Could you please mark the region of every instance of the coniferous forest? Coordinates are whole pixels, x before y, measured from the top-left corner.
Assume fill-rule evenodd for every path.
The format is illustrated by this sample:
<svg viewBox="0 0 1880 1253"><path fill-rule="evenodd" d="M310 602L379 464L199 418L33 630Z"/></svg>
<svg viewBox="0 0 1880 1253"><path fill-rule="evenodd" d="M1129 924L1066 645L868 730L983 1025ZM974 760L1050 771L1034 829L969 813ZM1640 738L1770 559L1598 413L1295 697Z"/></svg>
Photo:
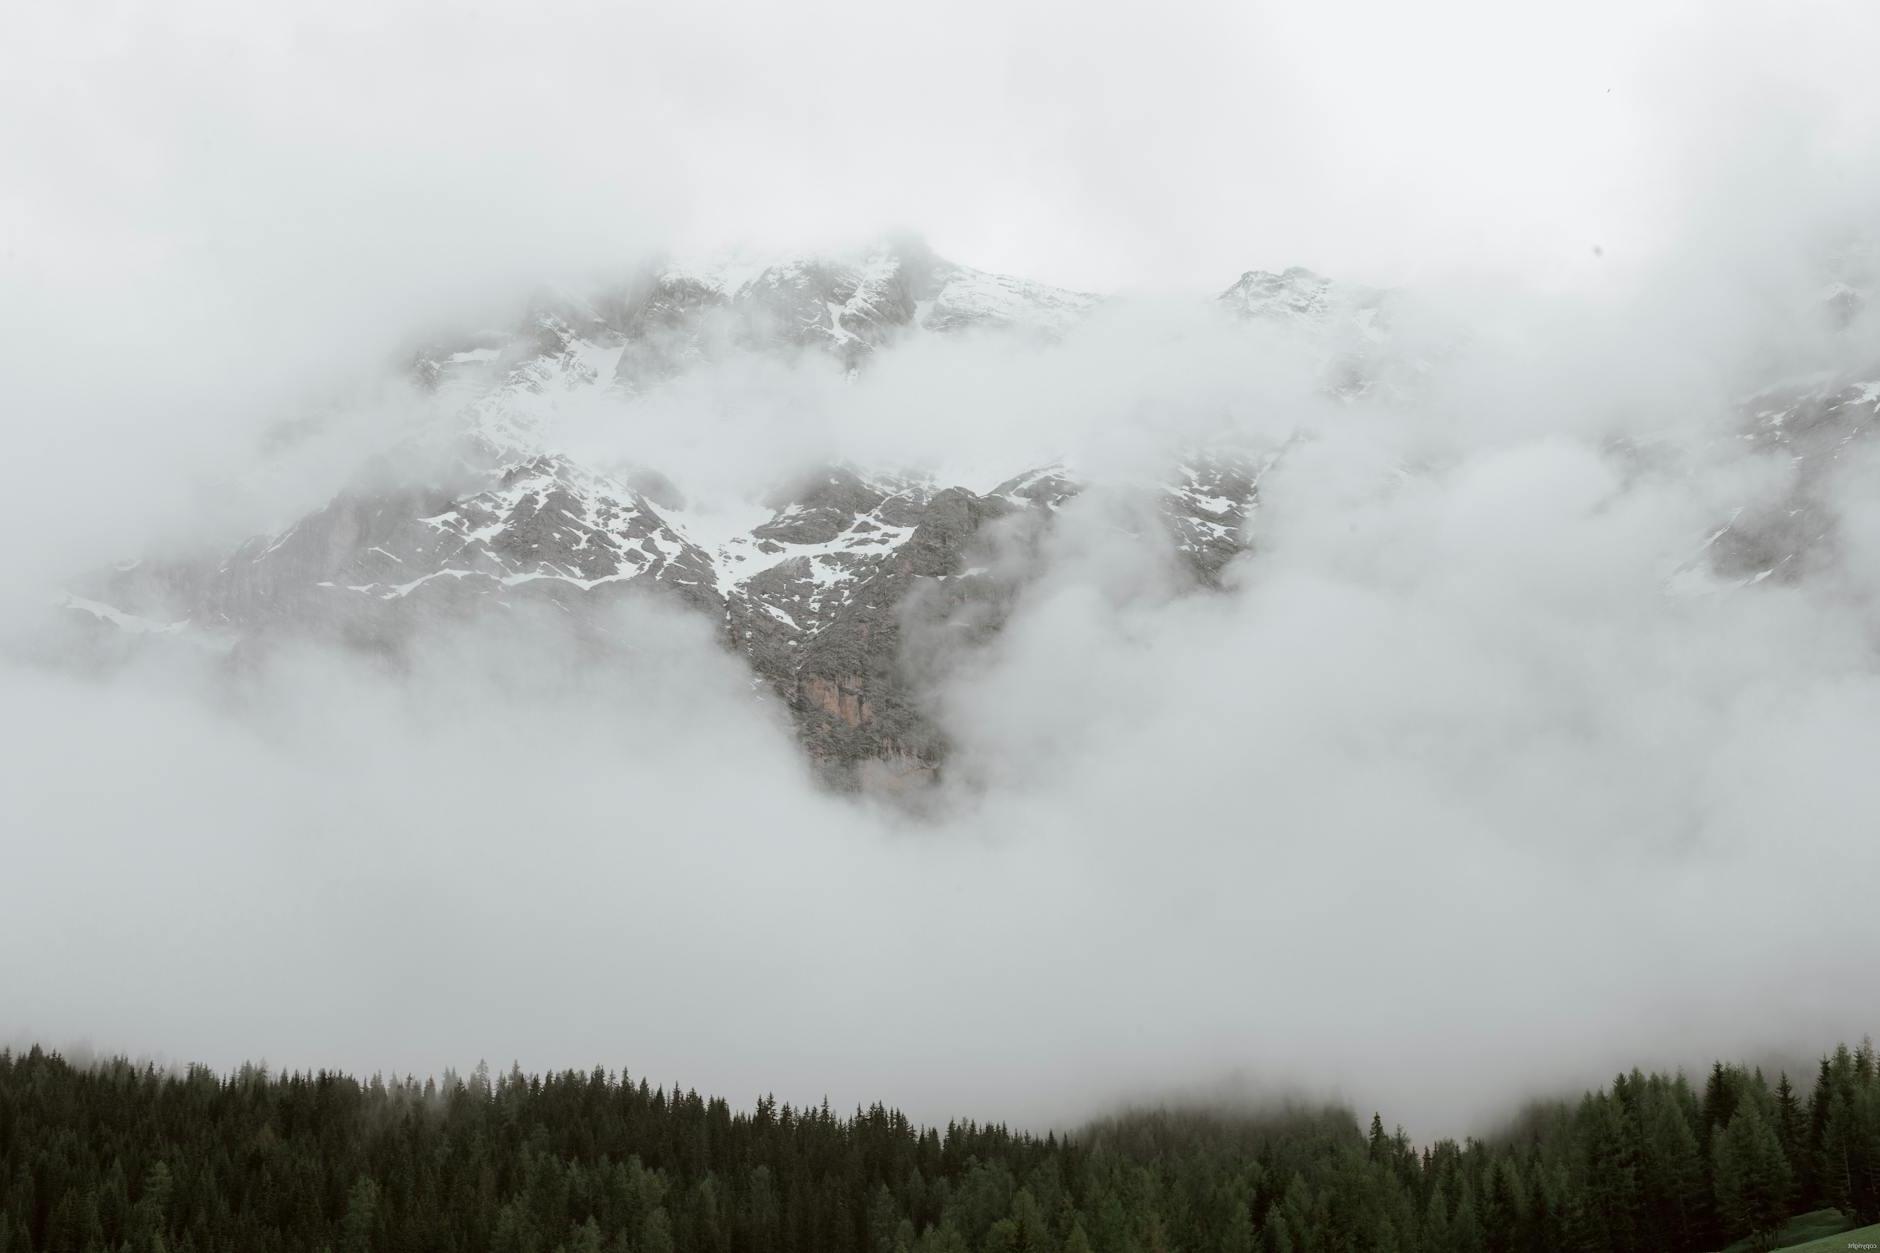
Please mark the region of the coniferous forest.
<svg viewBox="0 0 1880 1253"><path fill-rule="evenodd" d="M969 1122L924 1128L879 1104L847 1115L760 1099L753 1109L604 1072L368 1082L337 1074L167 1072L122 1061L80 1066L43 1050L0 1054L0 1253L444 1250L507 1253L1159 1253L1164 1250L1299 1253L1346 1251L1666 1253L1768 1243L1790 1214L1834 1206L1850 1225L1880 1221L1880 1072L1871 1043L1833 1051L1806 1085L1719 1063L1701 1080L1634 1071L1575 1101L1536 1103L1496 1137L1418 1145L1405 1132L1331 1108L1250 1115L1158 1111L1111 1117L1064 1138Z"/></svg>

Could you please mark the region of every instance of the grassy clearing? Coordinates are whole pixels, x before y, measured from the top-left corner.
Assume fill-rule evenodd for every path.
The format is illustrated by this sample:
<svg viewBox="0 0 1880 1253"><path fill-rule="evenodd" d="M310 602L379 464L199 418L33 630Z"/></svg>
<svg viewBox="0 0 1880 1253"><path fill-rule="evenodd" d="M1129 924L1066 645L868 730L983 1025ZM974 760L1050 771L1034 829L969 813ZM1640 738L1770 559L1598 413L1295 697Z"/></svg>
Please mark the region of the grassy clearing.
<svg viewBox="0 0 1880 1253"><path fill-rule="evenodd" d="M1852 1230L1848 1230L1810 1240L1805 1243L1783 1247L1783 1253L1827 1253L1831 1250L1840 1253L1844 1250L1866 1246L1870 1248L1880 1248L1880 1223Z"/></svg>
<svg viewBox="0 0 1880 1253"><path fill-rule="evenodd" d="M1839 1210L1827 1208L1798 1215L1790 1219L1778 1234L1773 1248L1786 1251L1802 1246L1813 1247L1813 1242L1846 1232L1847 1220ZM1745 1239L1729 1245L1720 1253L1751 1253L1753 1246Z"/></svg>

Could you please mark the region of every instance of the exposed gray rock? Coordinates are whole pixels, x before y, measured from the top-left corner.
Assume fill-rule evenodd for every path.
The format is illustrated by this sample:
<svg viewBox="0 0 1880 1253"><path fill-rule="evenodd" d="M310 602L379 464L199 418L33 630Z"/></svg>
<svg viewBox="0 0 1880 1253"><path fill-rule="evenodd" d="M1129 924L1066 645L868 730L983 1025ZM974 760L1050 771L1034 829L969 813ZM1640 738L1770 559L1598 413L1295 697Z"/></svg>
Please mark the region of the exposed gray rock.
<svg viewBox="0 0 1880 1253"><path fill-rule="evenodd" d="M479 491L429 487L348 491L277 535L252 539L220 561L150 562L109 576L101 593L111 604L135 604L147 612L185 617L198 628L240 635L315 630L392 640L426 617L538 599L566 605L604 598L633 581L636 592L655 590L704 611L720 611L711 557L668 526L646 499L622 483L580 470L562 458L538 457L496 471Z"/></svg>
<svg viewBox="0 0 1880 1253"><path fill-rule="evenodd" d="M1713 568L1724 577L1757 581L1770 579L1789 583L1834 558L1840 521L1826 489L1827 480L1850 448L1880 430L1880 372L1879 368L1764 392L1748 402L1749 418L1742 437L1758 453L1785 458L1792 469L1791 489L1779 500L1763 507L1741 509L1711 538L1709 552Z"/></svg>
<svg viewBox="0 0 1880 1253"><path fill-rule="evenodd" d="M315 636L395 657L422 624L536 603L600 624L600 611L626 595L655 595L722 621L725 640L787 708L818 771L837 786L910 786L935 777L948 753L930 701L946 661L984 645L1002 627L1037 569L1054 518L1085 486L1058 466L1027 472L986 493L836 466L792 481L772 499L772 517L711 553L660 512L649 492L557 457L537 456L484 471L476 482L349 491L277 534L250 540L219 561L148 563L107 576L74 611L92 630L172 630L175 623L233 641L238 660L281 638ZM1197 457L1154 494L1169 544L1200 586L1216 583L1225 562L1244 547L1258 476L1239 461ZM640 473L634 480L671 499L678 488Z"/></svg>
<svg viewBox="0 0 1880 1253"><path fill-rule="evenodd" d="M821 353L854 370L905 336L986 332L1052 338L1090 312L1095 297L963 267L900 239L852 254L704 265L656 264L599 293L541 295L517 326L456 337L419 353L413 368L451 424L439 437L456 458L447 479L421 481L384 467L285 529L213 556L145 562L87 584L72 610L91 629L163 639L215 636L245 655L275 639L313 634L395 656L422 623L535 605L599 624L619 597L653 595L711 617L765 688L790 710L809 755L830 781L850 787L871 779L906 786L936 775L948 753L930 698L948 663L994 639L1045 564L1059 513L1088 486L1060 465L1031 469L987 491L835 465L782 484L763 523L709 548L686 530L686 488L647 465L613 477L549 452L555 406L569 396L644 390L726 352ZM1167 479L1132 487L1125 524L1157 535L1196 588L1218 586L1228 561L1248 546L1260 468L1231 457L1196 457ZM1242 277L1229 302L1248 315L1318 319L1352 303L1341 290L1301 270Z"/></svg>
<svg viewBox="0 0 1880 1253"><path fill-rule="evenodd" d="M1215 457L1182 466L1180 476L1164 490L1161 507L1171 529L1177 551L1182 554L1200 583L1216 587L1226 564L1249 545L1248 525L1251 513L1257 504L1257 486L1261 474L1272 464L1271 460L1258 467L1243 458Z"/></svg>

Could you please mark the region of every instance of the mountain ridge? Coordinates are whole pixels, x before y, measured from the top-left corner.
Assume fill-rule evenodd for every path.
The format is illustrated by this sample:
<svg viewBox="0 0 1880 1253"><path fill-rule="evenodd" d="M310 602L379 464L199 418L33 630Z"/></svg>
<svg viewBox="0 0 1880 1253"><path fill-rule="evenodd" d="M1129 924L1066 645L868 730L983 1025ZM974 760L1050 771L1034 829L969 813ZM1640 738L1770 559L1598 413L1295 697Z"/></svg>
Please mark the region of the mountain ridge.
<svg viewBox="0 0 1880 1253"><path fill-rule="evenodd" d="M896 345L924 335L995 334L1045 344L1096 309L1100 298L960 266L913 242L895 241L851 254L682 262L666 257L610 291L536 300L517 326L433 346L411 362L413 380L443 401L450 468L431 477L361 476L316 510L217 556L135 562L73 587L67 608L102 630L156 644L187 634L235 639L251 649L283 635L327 635L367 649L398 652L425 622L532 604L589 617L624 597L650 594L714 620L723 643L747 662L759 687L783 702L817 771L840 788L874 777L896 788L937 778L950 748L929 696L938 676L924 654L985 645L1021 598L1063 509L1082 500L1112 511L1114 526L1155 539L1185 589L1217 588L1233 560L1254 545L1260 482L1285 449L1195 449L1119 484L1054 463L1019 467L988 489L887 468L828 463L782 473L772 491L729 516L700 506L658 466L599 468L558 449L540 403L567 392L619 404L729 352L825 357L851 376ZM1299 268L1246 272L1214 299L1232 320L1289 326L1328 344L1327 395L1347 403L1371 394L1392 329L1390 293L1342 285ZM1756 397L1749 439L1776 455L1807 451L1823 467L1880 412L1880 384L1843 380L1801 393ZM1710 567L1747 581L1794 572L1832 533L1802 473L1791 509L1733 515L1705 547Z"/></svg>

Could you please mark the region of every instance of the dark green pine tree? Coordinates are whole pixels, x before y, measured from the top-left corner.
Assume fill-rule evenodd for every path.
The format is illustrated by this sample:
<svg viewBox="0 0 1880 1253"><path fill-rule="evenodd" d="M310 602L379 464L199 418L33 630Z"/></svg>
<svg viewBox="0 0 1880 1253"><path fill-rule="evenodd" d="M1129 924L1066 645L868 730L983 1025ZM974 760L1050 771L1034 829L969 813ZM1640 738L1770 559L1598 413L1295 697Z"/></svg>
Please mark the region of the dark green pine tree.
<svg viewBox="0 0 1880 1253"><path fill-rule="evenodd" d="M1250 1210L1245 1201L1235 1201L1228 1211L1226 1220L1227 1228L1219 1244L1221 1253L1257 1253L1256 1236ZM1068 1241L1065 1246L1064 1253L1071 1253Z"/></svg>
<svg viewBox="0 0 1880 1253"><path fill-rule="evenodd" d="M1880 1092L1873 1083L1860 1084L1856 1081L1835 1092L1829 1103L1820 1158L1822 1176L1827 1199L1860 1225L1880 1220Z"/></svg>
<svg viewBox="0 0 1880 1253"><path fill-rule="evenodd" d="M1714 1064L1706 1083L1700 1107L1702 1125L1699 1134L1699 1140L1707 1145L1718 1131L1727 1126L1734 1114L1739 1097L1741 1077L1739 1072L1719 1061Z"/></svg>
<svg viewBox="0 0 1880 1253"><path fill-rule="evenodd" d="M1667 1250L1693 1250L1703 1246L1709 1198L1703 1159L1695 1135L1673 1091L1666 1084L1646 1090L1641 1107L1641 1183L1649 1198L1650 1238Z"/></svg>
<svg viewBox="0 0 1880 1253"><path fill-rule="evenodd" d="M1810 1198L1802 1166L1809 1156L1807 1140L1808 1127L1801 1101L1785 1071L1780 1073L1775 1093L1774 1121L1777 1137L1796 1182L1798 1197L1804 1203Z"/></svg>
<svg viewBox="0 0 1880 1253"><path fill-rule="evenodd" d="M1525 1245L1526 1191L1517 1165L1511 1157L1503 1156L1492 1165L1487 1178L1483 1220L1483 1230L1490 1253L1522 1253Z"/></svg>
<svg viewBox="0 0 1880 1253"><path fill-rule="evenodd" d="M1482 1224L1477 1208L1473 1189L1465 1177L1458 1192L1450 1229L1455 1253L1487 1253L1487 1246Z"/></svg>
<svg viewBox="0 0 1880 1253"><path fill-rule="evenodd" d="M1597 1248L1618 1253L1636 1253L1641 1248L1640 1227L1644 1200L1636 1129L1625 1115L1618 1099L1602 1094L1590 1094L1582 1101L1576 1120L1578 1171L1584 1193L1582 1213L1590 1242Z"/></svg>
<svg viewBox="0 0 1880 1253"><path fill-rule="evenodd" d="M1747 1237L1755 1248L1772 1248L1775 1236L1788 1215L1793 1180L1776 1133L1754 1099L1740 1102L1729 1122L1715 1138L1713 1175L1718 1207L1728 1235L1734 1238Z"/></svg>
<svg viewBox="0 0 1880 1253"><path fill-rule="evenodd" d="M1849 1130L1852 1143L1851 1166L1850 1214L1862 1224L1880 1221L1880 1057L1876 1057L1874 1044L1869 1037L1854 1054L1852 1093L1849 1103Z"/></svg>
<svg viewBox="0 0 1880 1253"><path fill-rule="evenodd" d="M1265 1253L1296 1253L1297 1246L1286 1218L1278 1204L1269 1209L1262 1225L1261 1239Z"/></svg>
<svg viewBox="0 0 1880 1253"><path fill-rule="evenodd" d="M1438 1253L1451 1247L1452 1243L1448 1208L1443 1188L1440 1183L1431 1190L1424 1214L1422 1225L1422 1247L1429 1253Z"/></svg>

